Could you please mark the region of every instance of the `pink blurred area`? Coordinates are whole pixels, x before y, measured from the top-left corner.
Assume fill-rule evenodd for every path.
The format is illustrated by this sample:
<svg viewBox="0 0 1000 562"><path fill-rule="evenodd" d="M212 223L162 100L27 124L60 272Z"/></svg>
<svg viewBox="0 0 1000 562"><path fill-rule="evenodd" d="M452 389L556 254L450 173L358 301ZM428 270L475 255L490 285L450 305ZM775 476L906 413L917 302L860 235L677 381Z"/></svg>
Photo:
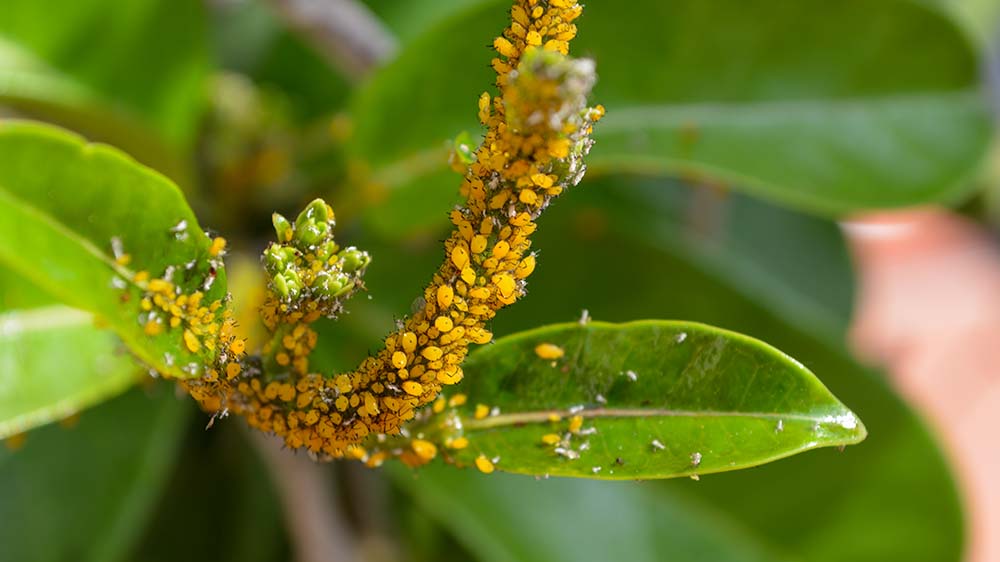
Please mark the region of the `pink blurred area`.
<svg viewBox="0 0 1000 562"><path fill-rule="evenodd" d="M929 208L868 215L843 223L857 268L858 294L850 341L861 360L887 368L900 392L922 412L943 444L959 476L969 523L967 562L1000 562L1000 243L980 226L949 211Z"/></svg>

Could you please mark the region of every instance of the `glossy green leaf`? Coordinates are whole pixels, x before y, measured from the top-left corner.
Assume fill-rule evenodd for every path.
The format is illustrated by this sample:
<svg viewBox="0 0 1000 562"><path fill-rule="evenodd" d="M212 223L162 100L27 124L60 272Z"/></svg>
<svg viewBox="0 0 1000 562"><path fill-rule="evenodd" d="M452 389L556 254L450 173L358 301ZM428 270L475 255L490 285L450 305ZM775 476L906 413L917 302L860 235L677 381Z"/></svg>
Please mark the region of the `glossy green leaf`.
<svg viewBox="0 0 1000 562"><path fill-rule="evenodd" d="M176 185L108 146L86 144L78 137L52 127L26 122L0 122L0 241L0 262L72 307L88 311L116 332L145 364L178 377L191 376L181 369L190 363L201 365L209 355L203 347L200 355L189 353L182 343L182 330L174 329L157 336L147 336L140 321L140 288L132 281L136 271L147 271L155 278L174 268L173 280L186 294L204 288L210 279L214 279L204 299L207 304L225 295L225 278L220 266L215 274L207 252L210 244ZM119 241L123 252L132 256L127 267L116 262L115 246Z"/></svg>
<svg viewBox="0 0 1000 562"><path fill-rule="evenodd" d="M468 396L468 403L458 411L463 435L469 439L469 446L453 453L456 463L468 465L479 455L498 460L497 469L516 473L610 479L649 479L712 473L755 466L818 447L851 445L865 439L865 427L807 369L773 348L745 336L694 323L661 321L641 321L618 325L600 322L561 324L509 336L475 352L465 363L466 380L459 390ZM558 358L542 358L535 348L553 345L565 355ZM496 411L479 420L473 414L479 404ZM546 433L563 439L553 444L542 443ZM572 416L581 417L583 426L572 430Z"/></svg>
<svg viewBox="0 0 1000 562"><path fill-rule="evenodd" d="M977 86L977 56L970 40L944 13L906 0L854 0L832 4L820 0L737 3L728 0L624 3L603 0L588 2L572 52L596 58L600 79L592 99L607 106L608 114L595 128L596 144L588 162L593 172L626 171L695 176L815 213L838 214L858 209L956 201L970 192L973 173L984 156L993 130ZM487 43L504 25L505 3L491 2L455 14L414 41L360 93L354 106L358 129L352 146L355 156L370 163L377 178L381 169L426 153L461 130L475 130L475 99L491 83ZM395 225L391 234L423 227L445 214L425 219L405 212L413 190L437 201L456 192L457 176L447 181L432 180L424 171L386 183L390 203L379 210L398 220L382 220L378 226Z"/></svg>
<svg viewBox="0 0 1000 562"><path fill-rule="evenodd" d="M196 0L140 0L124 3L107 0L59 0L44 3L31 0L5 0L0 26L0 103L8 103L41 114L123 146L120 128L107 120L148 126L172 146L183 146L191 142L205 98L205 83L210 69L203 3Z"/></svg>
<svg viewBox="0 0 1000 562"><path fill-rule="evenodd" d="M602 545L634 545L637 554L680 562L763 560L812 562L905 560L916 562L959 562L963 551L962 510L952 477L940 450L918 417L893 393L882 377L851 362L842 345L843 311L835 310L834 322L813 323L816 313L850 303L850 269L834 225L724 195L715 209L706 209L703 190L667 181L638 188L632 180L618 184L610 179L599 189L582 188L563 197L545 213L532 247L541 253L525 299L499 313L492 326L496 334L511 334L553 321L577 318L585 307L595 319L619 322L649 316L691 319L742 332L772 344L801 361L862 419L870 434L863 443L843 450L823 449L747 470L704 476L697 483L684 479L639 483L633 496L630 483L551 479L537 484L528 476L480 475L475 469L453 470L445 466L405 472L406 490L481 560L607 560ZM374 300L363 305L389 307L380 323L391 326L393 311L406 310L405 296L419 290L421 276L439 260L439 248L382 248L367 278ZM654 541L662 533L671 544L685 545L666 529L637 525L623 528L594 523L590 515L610 508L612 522L633 512L647 514L646 499L696 520L695 526L719 549L707 554L697 544L671 549ZM535 534L516 522L550 509L559 509ZM642 195L660 190L673 206L654 206ZM658 209L666 226L640 229ZM785 292L799 295L782 306L773 305ZM348 350L348 357L360 355L367 349L364 342ZM727 267L718 265L726 254L741 255ZM422 501L424 486L436 505ZM751 274L761 267L770 267L770 275ZM609 497L644 499L610 503ZM503 490L504 500L496 500L494 485ZM373 327L367 346L381 334ZM547 495L544 486L553 484L558 491ZM507 506L518 507L514 523ZM575 549L577 542L591 548L583 552ZM648 555L658 549L670 556ZM344 319L353 323L359 311Z"/></svg>
<svg viewBox="0 0 1000 562"><path fill-rule="evenodd" d="M109 562L126 559L129 550L138 538L166 481L180 437L187 408L173 396L170 388L164 385L155 389L153 398L139 389L84 413L78 424L70 428L51 426L29 433L24 446L13 452L0 447L0 519L6 523L0 527L0 556L5 560L29 560L41 562L76 561Z"/></svg>

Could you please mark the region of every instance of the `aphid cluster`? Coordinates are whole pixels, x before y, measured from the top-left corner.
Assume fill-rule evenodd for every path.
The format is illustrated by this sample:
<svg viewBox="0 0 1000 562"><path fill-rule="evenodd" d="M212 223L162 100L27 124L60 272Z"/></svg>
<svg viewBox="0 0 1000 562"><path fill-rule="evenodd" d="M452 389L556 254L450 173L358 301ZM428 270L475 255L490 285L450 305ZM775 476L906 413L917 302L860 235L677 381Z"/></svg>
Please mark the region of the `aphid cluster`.
<svg viewBox="0 0 1000 562"><path fill-rule="evenodd" d="M478 116L487 129L483 142L473 154L463 142L461 157L452 162L466 173L460 188L466 204L450 212L454 230L445 242L445 259L425 290L418 309L385 339L384 348L351 372L328 376L310 371L308 358L317 341L309 324L319 318L336 316L352 293L363 287L361 277L370 260L367 254L354 248L341 249L333 240L334 214L324 201L314 200L292 223L279 215L273 216L277 239L264 253L263 261L269 277L267 297L262 309L264 324L273 334L259 359L246 359L186 385L207 409L225 410L246 417L253 427L282 436L290 448L304 447L321 458L352 457L374 466L393 455L412 465L422 464L438 456L439 444L457 451L469 443L455 427L442 431L443 443L419 436L408 437L402 425L416 417L422 406L434 404L430 411L440 413L446 405L439 396L443 386L459 383L463 377L461 366L471 344L484 344L493 340L488 325L498 310L520 299L536 263L529 239L536 229L535 221L552 199L579 182L585 170L582 159L591 146L591 127L603 114L603 107L589 108L585 100L595 80L593 63L565 57L583 7L570 0L515 0L511 24L493 44L499 56L494 59L499 96L481 95ZM478 458L474 463L484 472L491 472L499 459ZM378 446L397 433L408 439L406 446ZM241 357L228 338L226 358ZM552 358L561 351L554 347L539 354Z"/></svg>

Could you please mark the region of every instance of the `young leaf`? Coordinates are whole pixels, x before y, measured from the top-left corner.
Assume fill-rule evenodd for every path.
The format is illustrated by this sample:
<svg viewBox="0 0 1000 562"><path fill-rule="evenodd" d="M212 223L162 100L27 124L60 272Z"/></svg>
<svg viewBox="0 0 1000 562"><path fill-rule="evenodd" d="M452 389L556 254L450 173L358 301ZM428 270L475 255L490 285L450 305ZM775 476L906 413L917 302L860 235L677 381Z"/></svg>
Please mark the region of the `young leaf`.
<svg viewBox="0 0 1000 562"><path fill-rule="evenodd" d="M225 279L220 260L211 258L210 239L200 229L178 188L168 180L110 147L84 143L79 137L53 127L28 122L0 121L0 241L0 262L67 304L94 314L98 320L114 330L143 362L158 370L180 378L191 376L184 367L203 364L210 353L203 347L193 351L183 343L183 329L165 329L151 336L142 319L143 273L155 278L168 276L185 295L204 290L206 304L225 295Z"/></svg>
<svg viewBox="0 0 1000 562"><path fill-rule="evenodd" d="M557 325L512 335L476 352L465 364L466 380L461 389L469 400L457 410L459 426L469 446L450 453L458 464L473 465L480 456L491 460L497 469L516 473L609 479L664 478L720 472L755 466L814 448L858 443L867 435L861 422L804 367L766 344L745 336L694 323L662 321L641 321L618 325L598 322Z"/></svg>
<svg viewBox="0 0 1000 562"><path fill-rule="evenodd" d="M739 5L740 17L733 16L731 3L705 0L616 2L602 0L589 3L572 50L595 58L600 79L592 98L608 107L607 117L594 130L596 143L587 166L594 171L633 171L698 177L815 213L838 214L851 210L960 199L972 190L971 173L984 157L992 127L978 89L975 47L951 19L918 3L895 0L852 0L831 5L820 0L755 1ZM440 201L454 192L453 181L427 181L446 165L434 149L463 129L472 130L475 108L463 102L481 91L491 53L482 47L482 38L498 26L499 3L491 2L455 14L407 45L394 62L384 67L356 99L357 133L351 144L355 156L372 164L372 183L384 186L388 200L377 212L395 209L402 220L378 222L393 235L429 225L428 219L405 215L404 208L420 196ZM421 153L442 162L437 169L412 164ZM483 69L455 74L453 68ZM420 92L419 112L412 93ZM410 174L387 173L401 168Z"/></svg>

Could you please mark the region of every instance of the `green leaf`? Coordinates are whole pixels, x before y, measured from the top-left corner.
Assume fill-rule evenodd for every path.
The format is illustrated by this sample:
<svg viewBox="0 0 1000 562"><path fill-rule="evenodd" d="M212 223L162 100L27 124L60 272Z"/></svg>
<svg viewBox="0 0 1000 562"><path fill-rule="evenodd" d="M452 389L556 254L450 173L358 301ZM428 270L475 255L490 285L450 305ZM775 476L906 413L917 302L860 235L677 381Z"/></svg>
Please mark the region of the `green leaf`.
<svg viewBox="0 0 1000 562"><path fill-rule="evenodd" d="M172 395L168 386L156 388L155 400L137 390L84 413L75 428L51 426L30 433L23 447L16 451L0 450L0 518L8 524L0 526L0 550L5 560L62 561L105 561L124 560L139 535L164 484L172 464L188 409Z"/></svg>
<svg viewBox="0 0 1000 562"><path fill-rule="evenodd" d="M388 470L396 485L412 496L425 515L443 523L478 560L484 562L572 562L606 560L696 562L787 562L793 558L779 554L780 550L735 526L721 514L688 497L665 498L648 490L649 486L623 482L603 482L560 479L537 481L513 475L496 474L488 476L468 471L455 471L443 466L429 466L415 475L398 467Z"/></svg>
<svg viewBox="0 0 1000 562"><path fill-rule="evenodd" d="M132 358L117 351L119 343L113 334L94 328L92 315L67 307L58 305L27 311L0 313L0 438L20 433L41 425L73 415L83 409L124 391L136 381L139 370ZM72 364L67 365L67 357L73 358Z"/></svg>
<svg viewBox="0 0 1000 562"><path fill-rule="evenodd" d="M68 305L90 312L119 335L134 354L150 367L177 377L190 377L183 368L190 364L200 365L212 358L204 347L195 355L182 346L182 329L169 329L156 336L146 336L140 316L141 289L133 280L137 271L146 271L155 277L164 275L168 268L174 268L173 281L186 295L201 289L214 277L204 299L207 304L225 295L225 277L220 265L214 275L208 253L210 242L175 185L108 146L85 144L80 138L55 128L27 122L0 121L0 241L0 261ZM116 262L115 247L118 242L131 259L128 268Z"/></svg>
<svg viewBox="0 0 1000 562"><path fill-rule="evenodd" d="M814 213L837 215L859 209L961 200L974 187L971 178L985 153L993 130L978 89L977 56L969 38L941 12L904 0L825 2L818 0L755 1L734 7L723 0L644 1L623 3L600 0L588 3L571 51L595 58L600 78L592 99L607 106L608 116L594 128L596 143L588 163L594 172L628 171L697 177ZM490 2L455 14L413 41L358 94L354 107L358 130L351 145L355 157L371 164L374 178L381 183L383 169L394 169L418 155L440 159L432 149L462 130L475 130L475 99L491 82L487 44L505 24L505 4ZM400 215L415 195L440 200L456 193L457 176L441 182L430 177L446 166L442 158L435 166L410 166L412 175L394 174L387 184L388 206ZM397 234L436 223L410 215L387 232Z"/></svg>
<svg viewBox="0 0 1000 562"><path fill-rule="evenodd" d="M505 337L473 354L465 363L466 381L460 388L469 400L458 412L462 432L471 444L452 454L459 465L470 465L478 455L499 460L495 467L508 472L607 479L649 479L712 473L755 466L814 448L858 443L866 437L863 425L807 369L768 345L741 335L690 322L642 321L618 325L600 322L555 325ZM555 346L564 356L555 359L542 357L537 346ZM473 413L480 403L497 412L477 420ZM547 433L562 441L545 445L542 438ZM571 416L579 416L583 426L572 430Z"/></svg>
<svg viewBox="0 0 1000 562"><path fill-rule="evenodd" d="M129 559L147 562L226 562L270 562L294 559L289 553L282 508L268 472L249 442L250 434L241 423L219 423L207 432L203 416L195 416L195 420L187 425L187 434L174 471L142 539L133 551ZM179 522L184 521L183 540L179 540L175 533L163 532Z"/></svg>
<svg viewBox="0 0 1000 562"><path fill-rule="evenodd" d="M79 126L86 132L116 143L122 141L113 124L105 122L110 116L120 123L139 122L153 129L172 147L183 147L192 141L205 99L205 84L210 68L203 2L196 0L139 0L123 4L112 0L59 0L43 3L26 0L4 0L4 16L0 21L0 103L8 103L55 118L69 126Z"/></svg>
<svg viewBox="0 0 1000 562"><path fill-rule="evenodd" d="M132 358L122 353L119 340L111 333L98 329L91 314L61 305L22 278L7 270L0 269L0 438L4 438L77 413L81 410L123 392L136 381L140 370ZM71 368L67 368L67 356L72 358Z"/></svg>
<svg viewBox="0 0 1000 562"><path fill-rule="evenodd" d="M958 562L963 552L962 509L947 464L923 423L893 392L880 375L859 367L844 350L842 330L831 335L828 322L813 330L814 311L834 310L850 302L849 267L834 225L734 197L721 197L717 208L706 208L704 191L662 180L637 190L635 183L604 182L603 188L575 190L547 211L532 246L541 252L525 298L496 317L493 328L496 334L510 334L559 319L578 318L583 307L596 319L619 322L641 317L676 317L717 325L757 337L801 360L864 421L869 434L865 441L842 452L826 448L753 469L705 476L697 483L684 479L639 483L551 479L537 484L530 478L432 466L404 476L414 497L469 550L485 561L607 559L605 545L631 547L623 558L682 562L762 560L816 562L905 560L915 562ZM420 279L440 260L439 247L414 244L405 248L382 247L367 279L374 298L364 306L390 305L368 340L346 350L348 356L362 354L406 305L402 300L419 290ZM640 232L639 226L657 211L643 195L657 191L677 201L678 217L667 217L664 203L659 206L664 220L680 223ZM671 518L649 512L646 501L678 511L698 529L678 534L705 538L690 546L670 533ZM560 510L537 528L517 523L552 509ZM640 513L644 525L608 526L618 520L632 521L630 513ZM791 291L800 296L783 306L773 306L781 294ZM725 255L740 256L730 267L719 265ZM437 509L419 499L433 494ZM668 525L650 530L660 516ZM697 543L713 545L719 550L703 551ZM770 275L747 274L768 267ZM615 514L595 521L593 513ZM610 497L633 498L611 503ZM354 323L357 311L344 319Z"/></svg>

